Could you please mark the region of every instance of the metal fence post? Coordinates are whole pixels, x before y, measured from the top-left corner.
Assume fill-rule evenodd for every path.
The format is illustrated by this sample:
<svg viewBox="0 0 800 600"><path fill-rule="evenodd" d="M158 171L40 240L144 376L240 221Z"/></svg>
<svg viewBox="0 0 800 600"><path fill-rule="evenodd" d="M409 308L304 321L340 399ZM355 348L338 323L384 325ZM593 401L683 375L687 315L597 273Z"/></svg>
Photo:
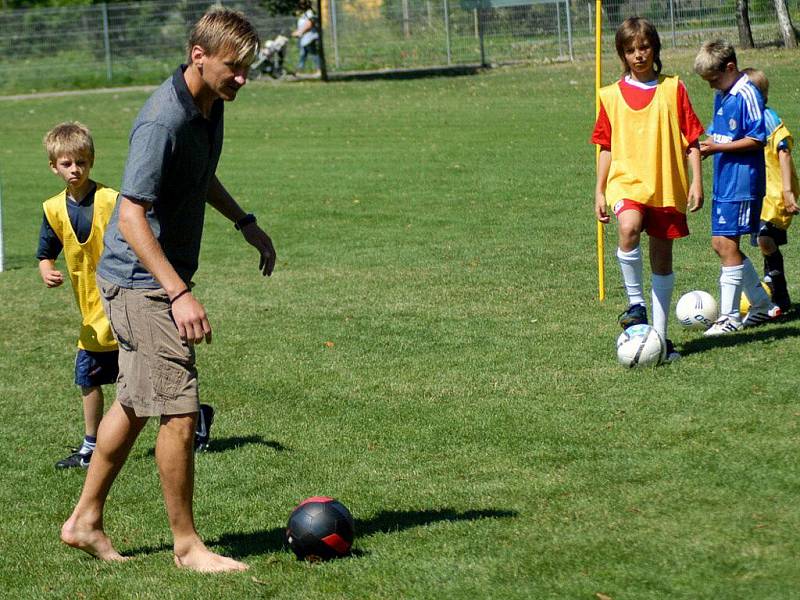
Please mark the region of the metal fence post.
<svg viewBox="0 0 800 600"><path fill-rule="evenodd" d="M110 83L113 77L112 66L109 32L108 8L106 3L104 2L100 5L101 9L103 21L103 34L105 53L105 58L107 75L107 79Z"/></svg>
<svg viewBox="0 0 800 600"><path fill-rule="evenodd" d="M674 4L673 0L669 0L670 17L671 27L672 43L672 47L675 48L676 46L675 17L674 16Z"/></svg>
<svg viewBox="0 0 800 600"><path fill-rule="evenodd" d="M335 66L338 70L340 66L338 46L337 14L336 9L336 0L330 0L331 22L331 31L334 50L334 58Z"/></svg>
<svg viewBox="0 0 800 600"><path fill-rule="evenodd" d="M448 0L443 0L444 23L445 27L446 46L447 62L448 66L452 64L451 47L450 31L449 14L449 5Z"/></svg>
<svg viewBox="0 0 800 600"><path fill-rule="evenodd" d="M481 67L489 67L486 59L484 37L484 8L479 9L475 9L475 13L477 21L478 32L479 36L480 50Z"/></svg>
<svg viewBox="0 0 800 600"><path fill-rule="evenodd" d="M560 3L557 1L555 5L556 9L557 24L558 36L558 40L559 58L563 56L562 47L561 23L560 12Z"/></svg>
<svg viewBox="0 0 800 600"><path fill-rule="evenodd" d="M567 29L568 43L569 55L570 61L574 61L573 42L571 21L570 0L565 0L566 12L566 19Z"/></svg>

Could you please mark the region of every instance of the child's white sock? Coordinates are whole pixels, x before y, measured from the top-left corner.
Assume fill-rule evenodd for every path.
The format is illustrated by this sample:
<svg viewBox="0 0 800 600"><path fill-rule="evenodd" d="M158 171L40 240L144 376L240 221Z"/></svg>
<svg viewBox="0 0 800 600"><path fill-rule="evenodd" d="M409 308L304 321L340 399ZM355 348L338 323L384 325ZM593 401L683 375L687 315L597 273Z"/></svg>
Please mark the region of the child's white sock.
<svg viewBox="0 0 800 600"><path fill-rule="evenodd" d="M92 453L95 449L96 445L96 437L86 435L82 443L79 453L84 455Z"/></svg>
<svg viewBox="0 0 800 600"><path fill-rule="evenodd" d="M653 327L659 332L665 341L667 338L667 331L668 319L675 277L673 272L667 275L651 274L652 319Z"/></svg>
<svg viewBox="0 0 800 600"><path fill-rule="evenodd" d="M738 321L741 320L739 308L741 298L743 265L721 267L720 284L720 316L728 316Z"/></svg>
<svg viewBox="0 0 800 600"><path fill-rule="evenodd" d="M642 256L640 246L637 246L634 250L627 252L617 249L617 256L630 305L639 304L645 304L642 281L643 275Z"/></svg>
<svg viewBox="0 0 800 600"><path fill-rule="evenodd" d="M757 307L766 307L771 305L771 300L769 296L763 288L758 274L749 258L745 258L743 262L742 283L742 288L743 292L750 302L751 305Z"/></svg>

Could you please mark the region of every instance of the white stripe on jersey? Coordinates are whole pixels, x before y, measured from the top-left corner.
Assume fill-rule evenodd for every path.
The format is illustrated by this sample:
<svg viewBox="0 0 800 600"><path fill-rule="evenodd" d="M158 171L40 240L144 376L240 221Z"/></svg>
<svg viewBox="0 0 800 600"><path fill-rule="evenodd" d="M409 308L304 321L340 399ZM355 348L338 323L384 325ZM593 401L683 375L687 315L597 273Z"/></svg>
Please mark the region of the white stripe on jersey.
<svg viewBox="0 0 800 600"><path fill-rule="evenodd" d="M747 108L748 116L753 120L758 120L762 118L762 113L755 90L749 85L743 85L739 91L745 102Z"/></svg>

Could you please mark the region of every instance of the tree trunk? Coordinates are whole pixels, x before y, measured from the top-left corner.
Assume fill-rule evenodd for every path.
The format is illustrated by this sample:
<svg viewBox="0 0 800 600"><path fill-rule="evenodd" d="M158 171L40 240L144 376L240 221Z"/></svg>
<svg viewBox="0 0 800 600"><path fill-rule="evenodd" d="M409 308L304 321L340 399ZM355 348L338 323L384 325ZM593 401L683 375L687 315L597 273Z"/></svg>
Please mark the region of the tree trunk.
<svg viewBox="0 0 800 600"><path fill-rule="evenodd" d="M774 0L774 3L777 15L779 28L784 44L785 48L797 48L797 38L786 4L786 0Z"/></svg>
<svg viewBox="0 0 800 600"><path fill-rule="evenodd" d="M743 48L753 48L754 44L750 24L749 17L748 0L736 0L736 15L739 37L739 45Z"/></svg>
<svg viewBox="0 0 800 600"><path fill-rule="evenodd" d="M328 80L327 68L324 51L323 34L323 0L317 0L316 7L318 34L318 38L317 42L318 46L318 51L320 63L320 78L323 82ZM330 5L328 2L328 8Z"/></svg>

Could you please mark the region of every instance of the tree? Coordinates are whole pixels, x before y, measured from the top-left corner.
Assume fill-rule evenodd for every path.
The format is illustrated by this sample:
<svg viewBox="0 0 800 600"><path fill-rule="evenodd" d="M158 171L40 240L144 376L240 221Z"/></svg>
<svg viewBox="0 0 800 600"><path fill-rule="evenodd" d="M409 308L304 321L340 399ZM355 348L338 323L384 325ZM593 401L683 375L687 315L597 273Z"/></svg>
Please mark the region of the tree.
<svg viewBox="0 0 800 600"><path fill-rule="evenodd" d="M736 0L736 17L739 36L739 46L743 48L753 48L754 44L749 17L749 13L748 0Z"/></svg>
<svg viewBox="0 0 800 600"><path fill-rule="evenodd" d="M277 15L292 15L297 11L299 3L298 0L263 0L259 3L266 8L270 15L274 16Z"/></svg>
<svg viewBox="0 0 800 600"><path fill-rule="evenodd" d="M777 15L779 28L784 44L785 48L797 48L797 37L786 4L786 0L774 0L775 7Z"/></svg>
<svg viewBox="0 0 800 600"><path fill-rule="evenodd" d="M623 0L608 0L602 3L602 6L606 13L610 25L615 29L622 23L622 8Z"/></svg>

